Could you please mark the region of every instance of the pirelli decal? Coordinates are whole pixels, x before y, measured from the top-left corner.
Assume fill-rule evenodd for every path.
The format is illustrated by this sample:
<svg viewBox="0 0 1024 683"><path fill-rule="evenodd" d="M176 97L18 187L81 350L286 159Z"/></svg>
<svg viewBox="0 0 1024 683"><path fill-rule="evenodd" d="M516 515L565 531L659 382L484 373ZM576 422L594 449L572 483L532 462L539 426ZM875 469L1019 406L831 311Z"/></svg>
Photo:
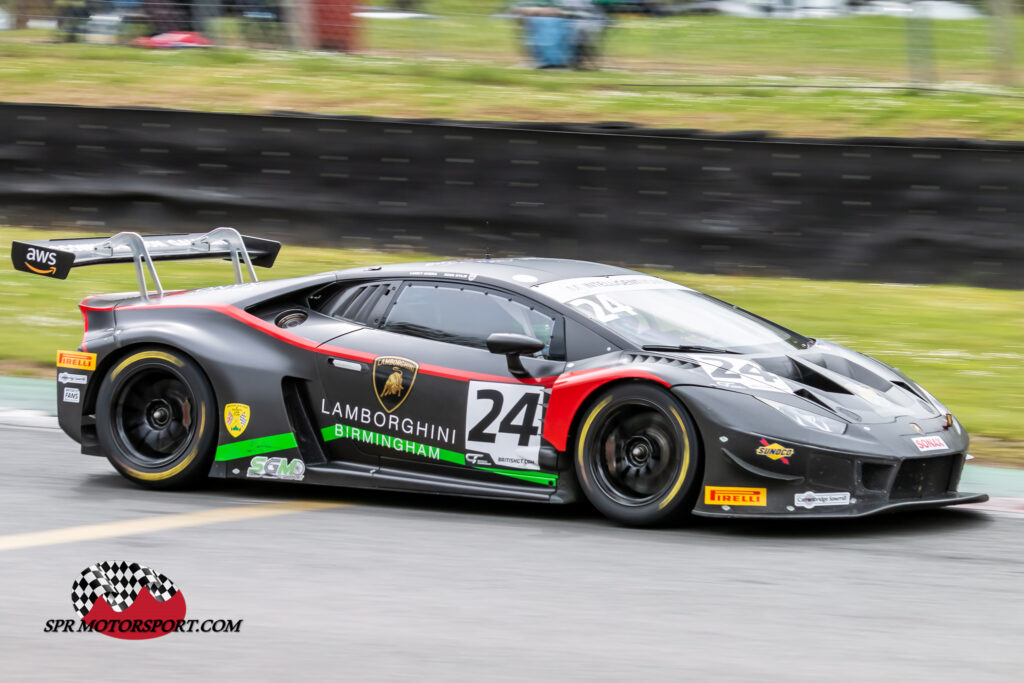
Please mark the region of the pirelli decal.
<svg viewBox="0 0 1024 683"><path fill-rule="evenodd" d="M71 351L57 351L57 357L56 364L58 368L69 368L86 371L94 371L96 367L96 354L83 352Z"/></svg>
<svg viewBox="0 0 1024 683"><path fill-rule="evenodd" d="M740 487L706 486L704 500L705 504L719 506L725 505L732 506L766 506L767 496L765 488Z"/></svg>

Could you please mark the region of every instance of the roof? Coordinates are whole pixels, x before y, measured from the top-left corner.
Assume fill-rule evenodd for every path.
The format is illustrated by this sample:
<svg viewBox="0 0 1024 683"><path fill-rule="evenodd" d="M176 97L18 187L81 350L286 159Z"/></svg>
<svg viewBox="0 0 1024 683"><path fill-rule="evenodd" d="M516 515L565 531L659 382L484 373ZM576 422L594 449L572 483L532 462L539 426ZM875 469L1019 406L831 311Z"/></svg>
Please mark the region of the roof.
<svg viewBox="0 0 1024 683"><path fill-rule="evenodd" d="M631 274L635 271L599 263L566 259L542 258L529 258L525 257L421 262L367 267L343 271L348 274L367 271L386 276L442 276L446 274L475 276L527 287L569 278L594 277Z"/></svg>

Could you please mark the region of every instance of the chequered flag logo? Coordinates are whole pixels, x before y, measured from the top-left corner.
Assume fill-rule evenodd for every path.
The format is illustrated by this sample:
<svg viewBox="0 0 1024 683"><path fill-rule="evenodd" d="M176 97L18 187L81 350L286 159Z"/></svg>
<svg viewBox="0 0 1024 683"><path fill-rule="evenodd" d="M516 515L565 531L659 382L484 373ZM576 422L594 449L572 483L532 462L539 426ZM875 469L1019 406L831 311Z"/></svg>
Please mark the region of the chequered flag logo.
<svg viewBox="0 0 1024 683"><path fill-rule="evenodd" d="M101 562L87 567L72 585L71 597L74 608L83 618L89 613L98 599L102 596L110 607L119 614L129 608L136 599L143 588L147 588L157 601L163 603L174 597L178 590L171 580L149 568L138 563L116 562Z"/></svg>

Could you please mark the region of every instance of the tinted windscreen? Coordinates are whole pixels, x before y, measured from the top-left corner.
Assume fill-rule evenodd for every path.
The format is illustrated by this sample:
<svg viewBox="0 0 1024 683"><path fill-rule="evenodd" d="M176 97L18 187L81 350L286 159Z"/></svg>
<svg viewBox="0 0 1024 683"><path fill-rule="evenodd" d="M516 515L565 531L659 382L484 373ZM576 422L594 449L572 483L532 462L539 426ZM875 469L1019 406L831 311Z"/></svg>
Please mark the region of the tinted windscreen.
<svg viewBox="0 0 1024 683"><path fill-rule="evenodd" d="M803 345L804 339L781 327L695 291L655 277L638 275L583 278L557 281L537 286L537 290L569 306L638 345L690 345L735 350L746 347L784 342L796 346Z"/></svg>

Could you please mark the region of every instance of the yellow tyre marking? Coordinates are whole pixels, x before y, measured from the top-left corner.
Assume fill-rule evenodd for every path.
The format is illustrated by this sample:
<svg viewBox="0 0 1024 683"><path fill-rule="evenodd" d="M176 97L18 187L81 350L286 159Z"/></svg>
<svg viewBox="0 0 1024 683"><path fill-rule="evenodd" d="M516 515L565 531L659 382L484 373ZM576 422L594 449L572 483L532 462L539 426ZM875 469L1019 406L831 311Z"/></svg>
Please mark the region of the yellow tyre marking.
<svg viewBox="0 0 1024 683"><path fill-rule="evenodd" d="M586 478L586 470L584 462L585 443L587 434L592 423L596 417L611 401L613 397L609 396L595 407L586 420L580 434L579 440L578 453L579 471L583 479L585 484L589 485Z"/></svg>
<svg viewBox="0 0 1024 683"><path fill-rule="evenodd" d="M662 509L671 502L678 493L688 472L690 456L690 448L687 430L681 417L673 405L668 407L680 425L683 435L684 447L682 468L678 479L666 498L659 503L658 510Z"/></svg>
<svg viewBox="0 0 1024 683"><path fill-rule="evenodd" d="M351 506L353 503L320 502L316 501L287 501L283 502L227 507L90 525L76 526L58 529L0 536L0 551L12 550L82 541L87 541L220 523L232 522L288 514Z"/></svg>
<svg viewBox="0 0 1024 683"><path fill-rule="evenodd" d="M110 374L111 381L128 366L137 361L154 358L164 360L180 367L184 367L184 362L180 359L168 353L160 351L147 351L134 354L123 360Z"/></svg>
<svg viewBox="0 0 1024 683"><path fill-rule="evenodd" d="M198 450L198 443L201 439L205 428L205 404L201 404L201 420L198 435L196 438L196 444L187 457L171 469L161 472L149 473L122 466L126 472L134 478L147 481L156 481L169 478L179 473L196 457Z"/></svg>

